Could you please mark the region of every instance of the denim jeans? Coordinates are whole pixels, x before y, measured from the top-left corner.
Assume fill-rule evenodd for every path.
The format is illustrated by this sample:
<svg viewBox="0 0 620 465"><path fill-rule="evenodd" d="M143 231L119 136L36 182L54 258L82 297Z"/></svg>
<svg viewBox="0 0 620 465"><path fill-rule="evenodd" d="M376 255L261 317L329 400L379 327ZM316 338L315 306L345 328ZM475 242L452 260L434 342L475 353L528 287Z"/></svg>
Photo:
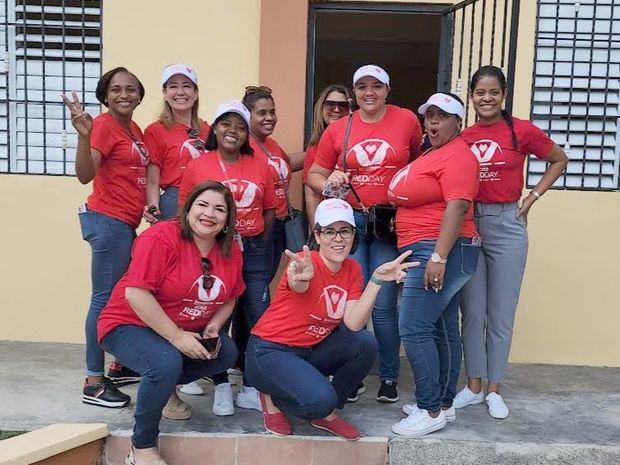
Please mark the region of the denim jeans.
<svg viewBox="0 0 620 465"><path fill-rule="evenodd" d="M245 351L251 330L267 308L270 302L269 285L271 278L272 265L270 248L265 243L261 236L243 237L243 268L242 273L246 289L239 299L233 318L232 336L239 350L239 364L242 369L245 359Z"/></svg>
<svg viewBox="0 0 620 465"><path fill-rule="evenodd" d="M376 358L377 348L376 338L366 330L352 332L341 324L333 333L316 345L310 348L292 347L264 340L256 336L251 336L247 350L246 372L249 382L261 392L271 395L276 406L289 414L309 420L327 417L335 408L342 408L349 393L366 377ZM331 384L326 377L330 375L334 376Z"/></svg>
<svg viewBox="0 0 620 465"><path fill-rule="evenodd" d="M161 214L161 219L163 220L173 218L177 216L178 202L178 197L179 187L168 187L160 197L159 207Z"/></svg>
<svg viewBox="0 0 620 465"><path fill-rule="evenodd" d="M414 252L408 257L408 261L421 261L421 266L408 269L403 290L399 326L400 335L413 371L416 385L416 398L418 407L432 412L439 410L442 406L451 407L455 394L462 357L458 312L463 287L475 272L480 246L472 244L472 239L458 238L448 256L445 267L444 282L442 291L424 290L423 279L426 265L436 245L436 240L423 240L401 248L401 252L408 250Z"/></svg>
<svg viewBox="0 0 620 465"><path fill-rule="evenodd" d="M220 331L221 347L217 358L210 360L192 359L182 354L171 344L150 328L133 325L123 325L117 327L105 336L102 342L104 349L115 356L122 364L142 375L138 390L134 417L135 421L132 443L137 448L156 447L162 410L178 384L186 384L205 376L224 371L232 367L237 356L237 350L233 342L224 331Z"/></svg>
<svg viewBox="0 0 620 465"><path fill-rule="evenodd" d="M91 300L85 324L86 346L86 367L88 376L101 376L104 372L104 352L98 343L97 334L97 320L108 300L114 287L128 268L133 242L136 236L135 231L131 226L121 221L100 213L92 211L86 211L79 214L82 236L91 246L91 271L92 291Z"/></svg>
<svg viewBox="0 0 620 465"><path fill-rule="evenodd" d="M400 341L398 327L398 311L397 307L398 289L397 285L392 282L382 286L375 302L372 314L373 330L378 342L379 374L381 380L398 380L400 365ZM357 250L350 256L361 265L365 286L368 282L371 275L378 266L384 263L395 259L398 255L398 250L395 241L384 239L378 239L371 235L366 234L366 224L367 218L365 214L355 211L356 233L358 240Z"/></svg>
<svg viewBox="0 0 620 465"><path fill-rule="evenodd" d="M276 218L273 225L272 238L272 267L271 271L270 282L274 278L278 270L280 263L281 258L286 245L285 232L284 225L285 221L280 219Z"/></svg>

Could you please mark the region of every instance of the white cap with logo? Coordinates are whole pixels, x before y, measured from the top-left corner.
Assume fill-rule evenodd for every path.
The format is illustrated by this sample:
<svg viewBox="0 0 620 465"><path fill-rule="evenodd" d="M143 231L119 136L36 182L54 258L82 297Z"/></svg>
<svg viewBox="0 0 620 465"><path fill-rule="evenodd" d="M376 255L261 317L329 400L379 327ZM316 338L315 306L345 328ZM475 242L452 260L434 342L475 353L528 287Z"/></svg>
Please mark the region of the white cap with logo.
<svg viewBox="0 0 620 465"><path fill-rule="evenodd" d="M227 113L234 113L242 117L245 122L249 127L251 114L245 105L238 100L231 100L219 104L217 108L212 121L215 123L221 116Z"/></svg>
<svg viewBox="0 0 620 465"><path fill-rule="evenodd" d="M162 72L161 81L163 87L169 79L173 76L179 74L185 76L189 79L196 85L198 85L198 80L197 75L194 69L184 64L173 64L165 67Z"/></svg>
<svg viewBox="0 0 620 465"><path fill-rule="evenodd" d="M370 64L362 66L355 71L353 78L353 85L362 78L368 76L373 77L384 84L389 86L390 80L388 73L382 68L376 65Z"/></svg>
<svg viewBox="0 0 620 465"><path fill-rule="evenodd" d="M434 93L428 100L428 101L419 107L418 112L421 115L425 115L426 112L431 106L435 106L450 114L463 118L464 116L464 108L463 104L453 97L444 93Z"/></svg>
<svg viewBox="0 0 620 465"><path fill-rule="evenodd" d="M334 198L326 199L319 203L315 212L315 217L316 225L322 227L328 226L336 222L343 221L355 227L355 222L353 210L350 204L343 200Z"/></svg>

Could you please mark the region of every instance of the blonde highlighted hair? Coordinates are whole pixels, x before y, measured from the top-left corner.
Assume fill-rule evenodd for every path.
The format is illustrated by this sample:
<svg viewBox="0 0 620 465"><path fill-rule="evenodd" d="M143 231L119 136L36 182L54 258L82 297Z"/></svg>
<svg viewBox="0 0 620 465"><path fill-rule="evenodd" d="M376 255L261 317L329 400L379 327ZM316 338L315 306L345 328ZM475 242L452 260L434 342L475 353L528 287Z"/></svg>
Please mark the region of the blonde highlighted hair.
<svg viewBox="0 0 620 465"><path fill-rule="evenodd" d="M158 119L166 128L169 128L176 123L172 109L168 102L164 99L162 99L162 107ZM201 120L198 115L199 107L199 99L198 94L194 103L191 109L191 127L199 132L201 129ZM195 90L198 93L198 86L192 83ZM166 84L164 84L162 89L166 89Z"/></svg>

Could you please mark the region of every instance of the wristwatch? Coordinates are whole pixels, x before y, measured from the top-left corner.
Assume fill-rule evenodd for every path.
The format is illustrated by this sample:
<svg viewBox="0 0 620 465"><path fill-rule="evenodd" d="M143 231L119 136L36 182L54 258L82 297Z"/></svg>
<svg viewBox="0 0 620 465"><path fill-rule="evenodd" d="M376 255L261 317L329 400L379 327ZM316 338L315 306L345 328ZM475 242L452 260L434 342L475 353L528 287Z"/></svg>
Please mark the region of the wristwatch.
<svg viewBox="0 0 620 465"><path fill-rule="evenodd" d="M433 252L430 258L431 262L436 263L442 264L446 264L447 263L447 259L443 259L437 252Z"/></svg>

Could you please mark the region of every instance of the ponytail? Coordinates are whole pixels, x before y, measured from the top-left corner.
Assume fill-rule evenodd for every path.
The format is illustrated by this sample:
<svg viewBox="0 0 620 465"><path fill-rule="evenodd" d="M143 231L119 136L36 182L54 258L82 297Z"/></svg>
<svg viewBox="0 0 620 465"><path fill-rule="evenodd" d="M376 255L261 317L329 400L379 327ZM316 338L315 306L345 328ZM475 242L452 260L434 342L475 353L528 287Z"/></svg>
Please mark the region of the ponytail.
<svg viewBox="0 0 620 465"><path fill-rule="evenodd" d="M510 115L505 109L501 109L501 114L503 118L506 122L510 129L511 133L511 137L512 147L514 150L518 150L519 146L518 140L514 129L514 121L512 115Z"/></svg>

